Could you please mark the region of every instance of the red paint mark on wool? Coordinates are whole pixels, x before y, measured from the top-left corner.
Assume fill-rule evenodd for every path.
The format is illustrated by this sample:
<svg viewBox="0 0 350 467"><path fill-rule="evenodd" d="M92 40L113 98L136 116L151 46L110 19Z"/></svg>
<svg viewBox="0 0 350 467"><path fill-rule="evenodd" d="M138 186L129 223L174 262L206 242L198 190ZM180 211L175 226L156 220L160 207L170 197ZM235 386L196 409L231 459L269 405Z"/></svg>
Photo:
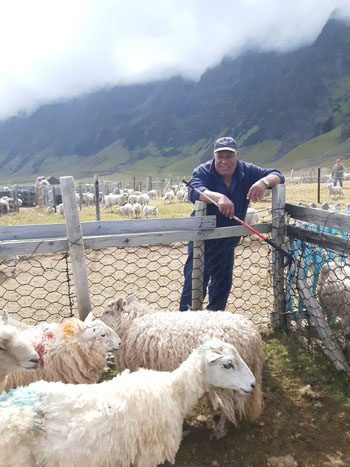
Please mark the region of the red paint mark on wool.
<svg viewBox="0 0 350 467"><path fill-rule="evenodd" d="M48 332L46 335L46 337L50 339L54 337L54 334L52 332Z"/></svg>
<svg viewBox="0 0 350 467"><path fill-rule="evenodd" d="M37 352L39 356L40 361L40 365L42 365L43 367L44 361L43 363L44 346L42 342L40 342L40 343L36 345L35 349Z"/></svg>

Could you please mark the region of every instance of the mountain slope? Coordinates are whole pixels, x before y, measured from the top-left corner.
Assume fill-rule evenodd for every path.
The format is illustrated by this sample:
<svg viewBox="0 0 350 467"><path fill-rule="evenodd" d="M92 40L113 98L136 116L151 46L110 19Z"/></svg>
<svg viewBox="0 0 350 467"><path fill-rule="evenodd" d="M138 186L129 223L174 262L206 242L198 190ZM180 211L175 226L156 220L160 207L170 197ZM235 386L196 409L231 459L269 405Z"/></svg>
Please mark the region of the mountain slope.
<svg viewBox="0 0 350 467"><path fill-rule="evenodd" d="M43 106L31 115L15 117L0 123L0 159L3 179L30 179L40 174L88 176L94 173L170 173L188 174L200 161L211 157L213 142L219 135L232 134L237 137L241 157L265 166L272 165L283 168L291 168L295 165L308 167L323 162L331 163L335 154L350 158L350 24L330 19L314 44L284 54L249 51L236 59L224 59L220 65L206 71L198 83L186 80L178 76L168 80L138 85L107 88L78 98Z"/></svg>

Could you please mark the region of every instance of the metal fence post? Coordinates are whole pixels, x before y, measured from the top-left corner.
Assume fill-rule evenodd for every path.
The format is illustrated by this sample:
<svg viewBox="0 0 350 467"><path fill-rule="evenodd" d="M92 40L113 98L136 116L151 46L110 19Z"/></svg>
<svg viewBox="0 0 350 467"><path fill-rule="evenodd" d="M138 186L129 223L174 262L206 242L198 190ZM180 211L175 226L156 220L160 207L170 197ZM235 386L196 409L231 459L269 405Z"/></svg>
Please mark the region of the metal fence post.
<svg viewBox="0 0 350 467"><path fill-rule="evenodd" d="M197 240L193 242L193 259L192 282L192 310L198 310L202 309L203 301L203 287L204 265L204 241L199 241ZM200 201L195 201L195 216L206 216L207 203Z"/></svg>
<svg viewBox="0 0 350 467"><path fill-rule="evenodd" d="M77 306L80 319L83 321L91 310L91 305L90 296L86 266L84 247L82 231L80 223L73 177L70 176L60 177L62 198L66 223L67 236L72 264L74 282L77 299Z"/></svg>
<svg viewBox="0 0 350 467"><path fill-rule="evenodd" d="M285 313L286 309L284 285L285 280L284 275L283 257L279 252L272 248L272 263L273 285L274 304L272 324L275 327L280 327L284 325L285 321ZM282 246L285 235L285 220L284 216L285 212L285 184L279 184L272 188L272 239L278 246Z"/></svg>

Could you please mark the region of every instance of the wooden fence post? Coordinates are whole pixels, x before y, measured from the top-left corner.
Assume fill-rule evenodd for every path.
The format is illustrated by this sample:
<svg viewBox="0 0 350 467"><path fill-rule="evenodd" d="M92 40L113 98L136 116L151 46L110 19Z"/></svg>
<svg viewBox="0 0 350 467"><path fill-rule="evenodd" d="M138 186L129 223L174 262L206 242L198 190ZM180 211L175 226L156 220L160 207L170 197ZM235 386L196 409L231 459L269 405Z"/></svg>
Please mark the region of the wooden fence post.
<svg viewBox="0 0 350 467"><path fill-rule="evenodd" d="M284 275L283 256L272 247L272 263L273 285L273 289L274 301L272 325L275 327L282 327L285 323L285 314L286 310L284 285L285 281ZM282 246L285 234L285 221L284 217L285 211L285 184L279 184L272 188L272 239L278 246Z"/></svg>
<svg viewBox="0 0 350 467"><path fill-rule="evenodd" d="M203 301L203 287L204 265L204 241L197 241L197 240L193 242L193 259L192 282L192 310L198 310L202 309ZM195 216L206 216L207 203L200 201L195 201Z"/></svg>
<svg viewBox="0 0 350 467"><path fill-rule="evenodd" d="M99 189L99 180L98 175L95 174L94 179L95 200L96 214L96 221L100 221L100 208Z"/></svg>
<svg viewBox="0 0 350 467"><path fill-rule="evenodd" d="M66 222L67 237L69 246L73 272L73 276L77 299L77 306L80 319L83 321L91 310L90 294L89 289L85 258L83 238L77 205L74 181L73 177L69 176L60 177L60 181L63 205Z"/></svg>

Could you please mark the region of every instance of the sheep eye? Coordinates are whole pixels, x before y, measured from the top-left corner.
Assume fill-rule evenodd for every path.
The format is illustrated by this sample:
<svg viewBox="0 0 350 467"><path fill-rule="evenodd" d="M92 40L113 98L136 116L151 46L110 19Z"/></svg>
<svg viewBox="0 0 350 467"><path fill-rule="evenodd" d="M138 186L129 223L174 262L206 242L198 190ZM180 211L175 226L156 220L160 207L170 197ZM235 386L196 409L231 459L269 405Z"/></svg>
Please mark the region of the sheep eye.
<svg viewBox="0 0 350 467"><path fill-rule="evenodd" d="M223 365L225 369L230 369L232 368L233 370L234 366L232 362L228 362Z"/></svg>
<svg viewBox="0 0 350 467"><path fill-rule="evenodd" d="M106 333L102 334L101 333L101 337L105 337L106 335Z"/></svg>
<svg viewBox="0 0 350 467"><path fill-rule="evenodd" d="M0 346L0 351L5 351L6 349Z"/></svg>

